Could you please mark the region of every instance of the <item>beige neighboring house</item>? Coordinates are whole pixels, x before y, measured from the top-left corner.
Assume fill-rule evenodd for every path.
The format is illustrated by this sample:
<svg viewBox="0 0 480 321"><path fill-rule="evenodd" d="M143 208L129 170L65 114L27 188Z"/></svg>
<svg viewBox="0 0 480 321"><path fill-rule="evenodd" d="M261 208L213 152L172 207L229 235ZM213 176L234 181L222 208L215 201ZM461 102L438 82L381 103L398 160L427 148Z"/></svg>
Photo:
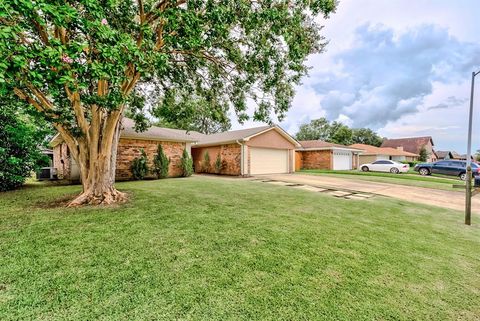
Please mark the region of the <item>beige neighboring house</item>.
<svg viewBox="0 0 480 321"><path fill-rule="evenodd" d="M296 155L296 169L313 169L336 170L350 170L358 167L358 157L364 151L354 147L331 143L319 140L309 140L307 141L299 141L301 147L297 148Z"/></svg>
<svg viewBox="0 0 480 321"><path fill-rule="evenodd" d="M218 154L223 162L219 174L246 176L262 174L287 173L293 173L295 170L295 149L301 145L285 131L281 128L277 126L263 126L261 127L231 131L221 133L202 136L195 145L192 145L192 154L195 172L199 172L216 173L215 162ZM205 165L205 154L209 155L210 161L209 165Z"/></svg>
<svg viewBox="0 0 480 321"><path fill-rule="evenodd" d="M383 148L401 148L405 151L415 154L420 154L420 150L424 147L427 152L427 162L433 162L437 160L437 156L434 150L434 145L433 140L431 136L427 136L423 137L413 137L409 138L389 139L384 140L381 146Z"/></svg>
<svg viewBox="0 0 480 321"><path fill-rule="evenodd" d="M207 135L193 131L188 131L152 126L144 132L136 132L134 128L134 121L125 117L122 122L122 128L117 153L116 180L127 180L132 179L131 165L133 160L141 155L142 148L145 152L151 169L159 143L170 160L169 171L169 177L177 177L182 175L181 160L183 150L186 149L193 159L195 171L227 175L246 176L259 174L292 173L295 169L295 149L301 145L284 130L277 126L267 126ZM53 152L53 165L60 179L79 180L80 176L78 165L70 155L70 151L61 136L57 134L50 142ZM219 154L222 165L220 171L216 169L214 164ZM206 153L209 154L210 162L209 166L205 166L204 158ZM148 176L154 176L151 172Z"/></svg>
<svg viewBox="0 0 480 321"><path fill-rule="evenodd" d="M386 148L378 147L370 145L362 144L355 144L348 146L350 147L360 149L364 151L359 156L359 164L364 164L373 162L377 160L383 160L406 161L416 161L419 155L405 151L401 148Z"/></svg>

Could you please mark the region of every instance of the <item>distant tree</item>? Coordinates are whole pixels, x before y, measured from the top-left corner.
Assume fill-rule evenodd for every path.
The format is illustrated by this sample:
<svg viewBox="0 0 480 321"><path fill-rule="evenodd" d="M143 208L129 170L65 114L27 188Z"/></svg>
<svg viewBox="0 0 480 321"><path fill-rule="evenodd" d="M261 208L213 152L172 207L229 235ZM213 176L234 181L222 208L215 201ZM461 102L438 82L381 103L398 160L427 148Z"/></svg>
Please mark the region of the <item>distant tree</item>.
<svg viewBox="0 0 480 321"><path fill-rule="evenodd" d="M419 152L419 156L418 160L422 162L426 162L429 155L425 147L426 146L422 146L422 147Z"/></svg>
<svg viewBox="0 0 480 321"><path fill-rule="evenodd" d="M228 114L229 108L228 104L224 104L214 99L208 100L198 97L194 99L188 98L178 101L174 96L174 91L168 93L152 111L153 115L159 119L157 126L196 131L206 134L210 134L227 131L231 128L231 122Z"/></svg>
<svg viewBox="0 0 480 321"><path fill-rule="evenodd" d="M300 125L299 132L295 136L297 140L320 140L327 141L330 137L331 132L330 131L330 124L327 119L322 117L323 118L316 119L309 122L311 123Z"/></svg>
<svg viewBox="0 0 480 321"><path fill-rule="evenodd" d="M382 145L383 139L377 133L372 130L368 128L354 128L356 129L352 129L352 143L355 144L365 144L374 146L378 147Z"/></svg>
<svg viewBox="0 0 480 321"><path fill-rule="evenodd" d="M327 141L333 143L339 144L348 145L352 144L352 130L347 126L339 122L334 121L330 126L329 135Z"/></svg>
<svg viewBox="0 0 480 321"><path fill-rule="evenodd" d="M26 178L30 176L34 170L41 166L45 161L46 156L41 153L42 146L45 142L45 139L49 132L40 126L32 118L25 114L20 113L14 102L8 100L5 96L5 99L0 107L0 191L4 191L14 189L20 186L25 182Z"/></svg>
<svg viewBox="0 0 480 321"><path fill-rule="evenodd" d="M325 118L320 118L310 121L310 123L300 125L299 132L294 136L299 140L320 140L328 142L346 145L350 145L356 143L366 144L376 146L381 146L383 139L375 132L368 128L362 128L352 129L340 122L336 121L330 122Z"/></svg>
<svg viewBox="0 0 480 321"><path fill-rule="evenodd" d="M475 157L475 161L478 162L480 162L480 150L477 150L474 156Z"/></svg>

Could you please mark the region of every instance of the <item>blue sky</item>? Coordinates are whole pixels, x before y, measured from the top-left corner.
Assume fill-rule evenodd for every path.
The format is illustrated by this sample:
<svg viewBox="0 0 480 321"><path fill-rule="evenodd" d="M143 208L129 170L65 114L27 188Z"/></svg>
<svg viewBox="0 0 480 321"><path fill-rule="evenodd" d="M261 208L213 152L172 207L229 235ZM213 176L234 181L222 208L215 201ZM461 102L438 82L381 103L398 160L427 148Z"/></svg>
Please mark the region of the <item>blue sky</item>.
<svg viewBox="0 0 480 321"><path fill-rule="evenodd" d="M419 0L413 1L387 0L341 0L336 13L326 20L320 22L325 25L323 33L329 41L326 52L309 58L308 64L312 67L309 75L298 88L292 107L284 121L279 124L293 135L300 124L316 118L324 116L331 120L339 120L354 127L369 127L390 138L431 135L438 150L452 149L463 153L466 149L466 130L470 89L471 72L480 68L480 0ZM474 122L474 149L480 148L480 76L478 79L476 107L479 115ZM235 123L234 128L256 125L250 122L242 126Z"/></svg>

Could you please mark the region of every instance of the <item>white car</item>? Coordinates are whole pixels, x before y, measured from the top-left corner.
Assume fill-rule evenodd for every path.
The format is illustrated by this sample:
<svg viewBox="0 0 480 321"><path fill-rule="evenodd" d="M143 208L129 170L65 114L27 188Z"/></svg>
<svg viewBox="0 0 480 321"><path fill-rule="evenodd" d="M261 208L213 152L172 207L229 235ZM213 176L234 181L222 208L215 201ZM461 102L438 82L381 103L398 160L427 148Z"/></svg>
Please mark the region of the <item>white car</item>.
<svg viewBox="0 0 480 321"><path fill-rule="evenodd" d="M409 171L409 165L390 160L378 160L371 163L363 164L359 167L360 170L364 172L372 171L375 172L389 172L395 174L401 173L405 173Z"/></svg>

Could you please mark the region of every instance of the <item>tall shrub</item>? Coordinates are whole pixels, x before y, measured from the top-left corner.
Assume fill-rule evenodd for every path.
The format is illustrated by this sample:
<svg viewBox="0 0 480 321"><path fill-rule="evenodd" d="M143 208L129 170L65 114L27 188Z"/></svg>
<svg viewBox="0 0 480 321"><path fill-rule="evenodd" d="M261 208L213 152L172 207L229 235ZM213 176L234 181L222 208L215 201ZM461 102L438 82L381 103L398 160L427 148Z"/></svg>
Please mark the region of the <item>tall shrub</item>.
<svg viewBox="0 0 480 321"><path fill-rule="evenodd" d="M223 167L222 159L221 158L220 153L218 153L216 158L214 166L215 166L215 172L216 174L220 174L221 171Z"/></svg>
<svg viewBox="0 0 480 321"><path fill-rule="evenodd" d="M134 159L132 162L131 168L133 177L136 180L140 180L144 179L148 172L148 161L147 156L144 150L142 148L141 150L141 156Z"/></svg>
<svg viewBox="0 0 480 321"><path fill-rule="evenodd" d="M182 175L184 177L188 177L192 175L193 173L193 160L190 156L186 149L184 149L183 152L181 159Z"/></svg>
<svg viewBox="0 0 480 321"><path fill-rule="evenodd" d="M425 147L426 146L422 146L422 147L419 152L419 155L418 160L422 162L426 162L429 155Z"/></svg>
<svg viewBox="0 0 480 321"><path fill-rule="evenodd" d="M153 163L153 171L157 177L158 178L166 178L168 175L170 160L164 152L163 148L161 144L158 144L157 151L157 153L154 158Z"/></svg>
<svg viewBox="0 0 480 321"><path fill-rule="evenodd" d="M210 167L210 157L208 151L205 151L204 156L204 158L202 166L202 171L206 173L209 171Z"/></svg>

